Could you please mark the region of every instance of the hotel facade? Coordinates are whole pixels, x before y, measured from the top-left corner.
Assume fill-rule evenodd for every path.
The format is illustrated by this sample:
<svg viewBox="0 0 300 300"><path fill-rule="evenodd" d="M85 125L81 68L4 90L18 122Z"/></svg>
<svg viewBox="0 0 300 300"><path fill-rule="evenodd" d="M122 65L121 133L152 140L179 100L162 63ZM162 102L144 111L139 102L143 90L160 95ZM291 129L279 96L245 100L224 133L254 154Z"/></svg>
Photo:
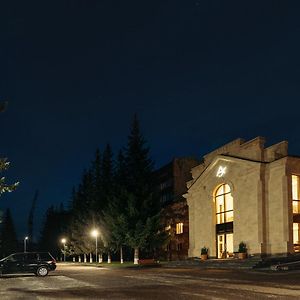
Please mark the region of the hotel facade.
<svg viewBox="0 0 300 300"><path fill-rule="evenodd" d="M233 257L238 248L240 241L246 243L248 255L283 255L298 252L300 247L299 237L300 223L300 158L288 155L288 143L284 141L266 148L264 147L265 141L261 136L247 142L241 139L235 140L204 156L204 162L192 169L192 180L187 183L188 190L185 196L189 209L189 257L200 257L201 247L208 247L210 257L223 258Z"/></svg>

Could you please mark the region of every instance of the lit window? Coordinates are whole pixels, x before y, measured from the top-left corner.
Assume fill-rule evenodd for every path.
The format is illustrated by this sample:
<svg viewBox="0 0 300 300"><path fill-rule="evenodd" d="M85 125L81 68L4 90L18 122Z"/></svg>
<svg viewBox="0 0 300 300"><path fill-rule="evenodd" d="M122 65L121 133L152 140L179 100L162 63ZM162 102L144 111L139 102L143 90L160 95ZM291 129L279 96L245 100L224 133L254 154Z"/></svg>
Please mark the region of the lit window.
<svg viewBox="0 0 300 300"><path fill-rule="evenodd" d="M183 223L177 223L176 226L176 234L182 234L183 232Z"/></svg>
<svg viewBox="0 0 300 300"><path fill-rule="evenodd" d="M233 210L233 198L231 195L231 190L229 185L227 184L222 184L217 190L215 194L216 215L216 223L219 224L230 222L233 222L234 217Z"/></svg>
<svg viewBox="0 0 300 300"><path fill-rule="evenodd" d="M299 214L300 212L300 205L299 188L299 182L300 184L299 176L293 175L292 176L292 191L293 209L293 213L295 214Z"/></svg>
<svg viewBox="0 0 300 300"><path fill-rule="evenodd" d="M299 223L293 223L293 243L296 244L300 244L299 237Z"/></svg>

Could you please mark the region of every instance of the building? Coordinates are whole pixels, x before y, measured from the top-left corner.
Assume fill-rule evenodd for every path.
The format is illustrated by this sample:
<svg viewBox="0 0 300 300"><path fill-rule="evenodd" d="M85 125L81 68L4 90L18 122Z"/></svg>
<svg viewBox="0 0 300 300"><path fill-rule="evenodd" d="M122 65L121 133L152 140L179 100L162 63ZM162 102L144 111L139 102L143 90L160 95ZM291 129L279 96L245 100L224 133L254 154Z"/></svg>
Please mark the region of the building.
<svg viewBox="0 0 300 300"><path fill-rule="evenodd" d="M245 242L250 255L282 255L299 252L300 206L300 157L288 156L288 143L284 141L266 148L264 147L265 141L261 136L247 142L241 139L237 139L204 156L204 161L192 169L192 179L187 183L188 191L185 195L189 208L189 257L200 257L200 249L205 246L209 248L209 257L225 258L233 256L238 250L238 246L241 241Z"/></svg>
<svg viewBox="0 0 300 300"><path fill-rule="evenodd" d="M188 218L188 208L186 200L183 196L187 191L186 182L192 178L190 171L193 167L199 164L199 161L194 158L185 157L183 158L174 158L171 162L157 170L155 174L157 180L160 197L163 208L163 216L162 221L164 226L170 237L168 244L162 252L162 256L166 259L171 260L184 259L188 257L189 240L188 233L189 235L188 226L189 225Z"/></svg>

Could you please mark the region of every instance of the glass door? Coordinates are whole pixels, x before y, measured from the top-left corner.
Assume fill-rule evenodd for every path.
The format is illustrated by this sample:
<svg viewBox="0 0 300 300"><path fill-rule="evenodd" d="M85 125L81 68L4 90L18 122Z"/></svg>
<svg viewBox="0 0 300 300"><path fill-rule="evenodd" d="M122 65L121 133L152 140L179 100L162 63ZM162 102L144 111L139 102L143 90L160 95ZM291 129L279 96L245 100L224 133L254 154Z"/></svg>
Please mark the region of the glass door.
<svg viewBox="0 0 300 300"><path fill-rule="evenodd" d="M230 233L226 234L218 234L217 237L217 258L225 258L232 257L233 255L233 233Z"/></svg>
<svg viewBox="0 0 300 300"><path fill-rule="evenodd" d="M217 236L217 257L220 258L224 258L223 255L224 257L225 241L225 234L220 234L218 235Z"/></svg>

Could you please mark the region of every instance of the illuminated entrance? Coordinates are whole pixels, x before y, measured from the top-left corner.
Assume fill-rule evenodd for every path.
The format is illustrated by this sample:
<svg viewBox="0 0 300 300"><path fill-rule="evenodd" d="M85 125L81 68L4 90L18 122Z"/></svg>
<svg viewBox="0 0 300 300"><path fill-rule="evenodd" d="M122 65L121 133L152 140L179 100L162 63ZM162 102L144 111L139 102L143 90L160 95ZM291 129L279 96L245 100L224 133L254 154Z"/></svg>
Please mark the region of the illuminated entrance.
<svg viewBox="0 0 300 300"><path fill-rule="evenodd" d="M292 198L293 218L293 237L294 251L296 252L300 252L300 177L295 175L292 175Z"/></svg>
<svg viewBox="0 0 300 300"><path fill-rule="evenodd" d="M231 190L229 184L221 184L217 189L214 196L216 212L216 226L217 254L217 258L227 258L233 256L233 220L234 215L233 214L233 199L231 195Z"/></svg>

